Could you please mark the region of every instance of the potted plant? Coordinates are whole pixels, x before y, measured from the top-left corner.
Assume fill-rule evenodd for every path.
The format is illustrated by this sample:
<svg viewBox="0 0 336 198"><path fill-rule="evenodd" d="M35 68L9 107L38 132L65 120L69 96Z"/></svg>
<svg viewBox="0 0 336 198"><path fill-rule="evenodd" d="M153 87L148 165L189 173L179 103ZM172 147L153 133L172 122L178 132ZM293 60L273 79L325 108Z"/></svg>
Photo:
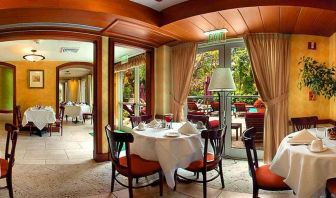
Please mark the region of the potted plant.
<svg viewBox="0 0 336 198"><path fill-rule="evenodd" d="M336 86L335 71L335 67L333 66L329 67L324 63L320 63L312 58L311 57L307 57L303 56L300 60L299 64L303 64L303 68L301 69L300 70L300 74L299 87L301 90L302 86L304 86L309 88L315 95L321 95L328 99L332 97L336 96Z"/></svg>

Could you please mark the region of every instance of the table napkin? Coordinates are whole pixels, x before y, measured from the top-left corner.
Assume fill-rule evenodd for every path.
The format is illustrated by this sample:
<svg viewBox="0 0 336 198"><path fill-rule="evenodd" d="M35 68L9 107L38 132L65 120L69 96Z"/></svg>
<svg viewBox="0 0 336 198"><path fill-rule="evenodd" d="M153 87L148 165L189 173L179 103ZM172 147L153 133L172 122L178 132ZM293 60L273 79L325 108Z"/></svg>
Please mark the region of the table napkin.
<svg viewBox="0 0 336 198"><path fill-rule="evenodd" d="M312 141L318 139L315 136L310 133L307 129L304 129L300 131L289 140L288 143L297 143L308 144L312 142Z"/></svg>
<svg viewBox="0 0 336 198"><path fill-rule="evenodd" d="M153 128L157 126L159 123L156 119L152 120L148 125L148 126Z"/></svg>
<svg viewBox="0 0 336 198"><path fill-rule="evenodd" d="M178 129L178 133L179 132L182 134L198 134L199 132L200 131L196 129L193 124L188 121Z"/></svg>

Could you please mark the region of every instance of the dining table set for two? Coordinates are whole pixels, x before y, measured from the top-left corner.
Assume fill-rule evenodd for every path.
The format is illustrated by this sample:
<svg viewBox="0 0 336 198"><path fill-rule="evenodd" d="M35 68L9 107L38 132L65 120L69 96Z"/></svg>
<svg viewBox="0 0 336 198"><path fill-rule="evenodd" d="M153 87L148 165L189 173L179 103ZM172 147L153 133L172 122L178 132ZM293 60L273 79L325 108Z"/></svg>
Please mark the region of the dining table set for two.
<svg viewBox="0 0 336 198"><path fill-rule="evenodd" d="M270 170L276 174L284 178L284 182L294 191L297 197L302 198L319 197L325 193L326 185L328 180L336 177L336 128L313 128L311 129L306 129L290 134L285 138L283 139L271 164Z"/></svg>

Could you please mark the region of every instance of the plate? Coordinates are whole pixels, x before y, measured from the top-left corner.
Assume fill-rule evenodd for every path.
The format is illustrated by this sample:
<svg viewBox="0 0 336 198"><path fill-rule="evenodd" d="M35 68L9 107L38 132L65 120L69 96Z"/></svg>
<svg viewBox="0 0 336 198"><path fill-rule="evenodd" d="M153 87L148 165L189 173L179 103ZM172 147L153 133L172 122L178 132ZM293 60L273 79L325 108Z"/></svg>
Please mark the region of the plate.
<svg viewBox="0 0 336 198"><path fill-rule="evenodd" d="M310 152L317 153L323 152L329 149L328 148L328 147L323 146L323 149L319 151L317 151L311 150L311 146L309 146L307 147Z"/></svg>
<svg viewBox="0 0 336 198"><path fill-rule="evenodd" d="M179 137L180 135L180 133L178 132L169 132L165 134L165 136L170 137Z"/></svg>
<svg viewBox="0 0 336 198"><path fill-rule="evenodd" d="M147 129L145 128L141 129L137 127L136 130L141 131L145 131Z"/></svg>

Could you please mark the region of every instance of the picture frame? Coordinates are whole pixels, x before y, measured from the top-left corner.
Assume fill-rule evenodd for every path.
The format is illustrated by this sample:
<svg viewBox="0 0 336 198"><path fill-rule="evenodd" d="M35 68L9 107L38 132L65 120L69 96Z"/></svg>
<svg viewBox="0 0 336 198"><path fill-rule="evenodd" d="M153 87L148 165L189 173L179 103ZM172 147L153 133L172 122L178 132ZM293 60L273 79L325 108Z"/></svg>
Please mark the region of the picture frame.
<svg viewBox="0 0 336 198"><path fill-rule="evenodd" d="M28 73L28 87L31 88L44 88L44 70L29 70Z"/></svg>

